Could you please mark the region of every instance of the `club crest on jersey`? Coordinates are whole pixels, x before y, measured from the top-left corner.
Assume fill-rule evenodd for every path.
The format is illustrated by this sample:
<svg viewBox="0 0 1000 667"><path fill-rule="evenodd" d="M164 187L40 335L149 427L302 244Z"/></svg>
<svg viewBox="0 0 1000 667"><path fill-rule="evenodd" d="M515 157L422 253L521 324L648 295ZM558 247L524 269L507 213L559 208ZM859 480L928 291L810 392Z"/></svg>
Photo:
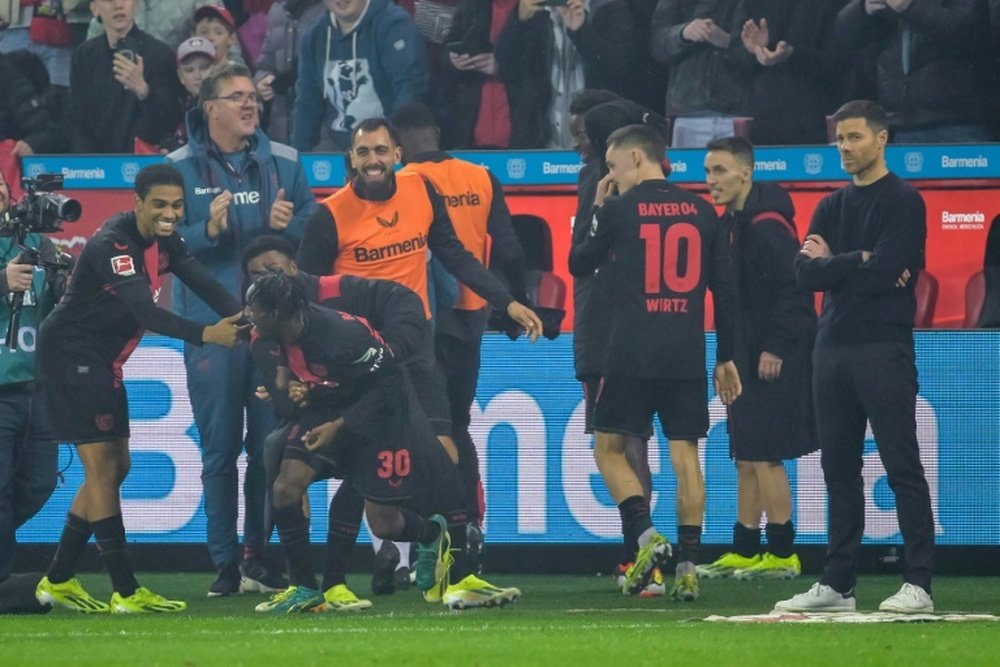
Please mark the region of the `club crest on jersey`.
<svg viewBox="0 0 1000 667"><path fill-rule="evenodd" d="M113 272L117 275L124 276L132 276L136 274L133 258L129 255L119 255L113 257L110 259Z"/></svg>
<svg viewBox="0 0 1000 667"><path fill-rule="evenodd" d="M391 220L387 220L381 217L377 216L376 217L378 224L385 228L393 228L398 224L399 220L399 216L398 211L393 213Z"/></svg>

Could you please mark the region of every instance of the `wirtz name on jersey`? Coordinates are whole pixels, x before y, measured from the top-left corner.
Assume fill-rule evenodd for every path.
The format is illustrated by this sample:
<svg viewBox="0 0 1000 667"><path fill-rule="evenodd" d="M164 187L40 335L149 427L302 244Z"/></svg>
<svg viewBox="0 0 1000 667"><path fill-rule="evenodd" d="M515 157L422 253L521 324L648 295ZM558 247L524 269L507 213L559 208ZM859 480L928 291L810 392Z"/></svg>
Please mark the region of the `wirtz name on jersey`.
<svg viewBox="0 0 1000 667"><path fill-rule="evenodd" d="M646 300L646 308L648 313L688 313L688 300L683 298L670 298L648 297Z"/></svg>

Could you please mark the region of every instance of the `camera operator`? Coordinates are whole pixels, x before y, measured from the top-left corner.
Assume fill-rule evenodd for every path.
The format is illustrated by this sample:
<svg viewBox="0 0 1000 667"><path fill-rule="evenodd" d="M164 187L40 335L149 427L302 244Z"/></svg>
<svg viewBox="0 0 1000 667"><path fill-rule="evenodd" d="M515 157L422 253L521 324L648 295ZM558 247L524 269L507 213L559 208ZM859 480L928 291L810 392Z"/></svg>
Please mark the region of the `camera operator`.
<svg viewBox="0 0 1000 667"><path fill-rule="evenodd" d="M25 293L21 314L17 349L0 348L0 613L8 611L28 611L39 606L34 598L34 588L41 575L10 576L16 540L15 531L39 511L54 490L57 477L57 448L52 446L52 437L42 402L38 400L34 382L36 328L65 291L65 271L39 269L22 261L20 249L14 236L0 238L0 320L5 326L10 320L12 295L19 292ZM39 250L43 264L53 265L59 255L52 241L32 232L25 238L25 245ZM7 213L10 201L7 183L0 172L0 218Z"/></svg>

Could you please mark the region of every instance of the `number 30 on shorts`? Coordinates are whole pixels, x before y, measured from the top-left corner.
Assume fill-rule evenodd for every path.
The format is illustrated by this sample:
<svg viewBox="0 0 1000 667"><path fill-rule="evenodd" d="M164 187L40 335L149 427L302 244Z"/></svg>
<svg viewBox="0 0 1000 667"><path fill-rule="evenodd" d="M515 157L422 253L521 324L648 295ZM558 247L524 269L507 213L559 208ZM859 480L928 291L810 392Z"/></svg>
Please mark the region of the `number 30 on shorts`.
<svg viewBox="0 0 1000 667"><path fill-rule="evenodd" d="M380 466L377 471L378 476L383 479L388 479L394 477L407 477L411 470L410 452L406 449L393 450L383 450L377 454L380 464Z"/></svg>

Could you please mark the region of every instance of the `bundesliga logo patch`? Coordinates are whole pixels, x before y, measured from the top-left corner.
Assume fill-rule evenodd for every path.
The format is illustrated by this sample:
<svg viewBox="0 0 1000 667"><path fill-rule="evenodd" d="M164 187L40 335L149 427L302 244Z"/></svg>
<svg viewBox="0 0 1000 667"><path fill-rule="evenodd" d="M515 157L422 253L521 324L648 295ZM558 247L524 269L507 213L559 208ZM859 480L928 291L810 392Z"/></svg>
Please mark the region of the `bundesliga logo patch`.
<svg viewBox="0 0 1000 667"><path fill-rule="evenodd" d="M124 276L131 276L136 274L133 259L130 255L119 255L111 258L112 271L117 275Z"/></svg>

